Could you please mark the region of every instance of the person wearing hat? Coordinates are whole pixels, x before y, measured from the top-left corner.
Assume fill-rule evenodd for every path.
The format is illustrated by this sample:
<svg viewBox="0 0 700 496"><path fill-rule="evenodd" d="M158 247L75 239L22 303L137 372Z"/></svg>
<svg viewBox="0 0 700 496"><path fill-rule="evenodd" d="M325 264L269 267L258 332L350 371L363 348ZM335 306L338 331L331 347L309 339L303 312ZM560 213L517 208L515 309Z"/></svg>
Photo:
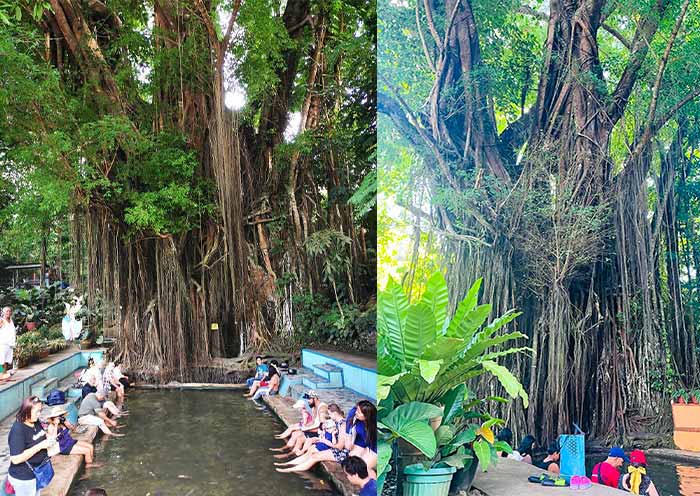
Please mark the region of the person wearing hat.
<svg viewBox="0 0 700 496"><path fill-rule="evenodd" d="M280 452L287 451L292 453L296 446L296 438L295 434L298 434L300 430L306 426L311 424L313 420L307 400L302 397L293 405L293 409L300 410L301 418L300 422L289 426L282 434L274 436L278 439L282 439L283 440L289 438L285 445L281 448L270 448L270 450ZM294 437L294 441L292 441L292 437Z"/></svg>
<svg viewBox="0 0 700 496"><path fill-rule="evenodd" d="M328 407L325 403L321 402L315 390L310 390L302 395L302 399L306 400L311 410L311 422L303 426L298 430L292 433L286 446L290 446L293 451L299 451L304 444L307 438L315 438L318 436L319 428L325 416L328 416Z"/></svg>
<svg viewBox="0 0 700 496"><path fill-rule="evenodd" d="M91 443L84 441L78 441L73 438L70 433L76 427L64 418L68 413L64 405L51 406L48 411L44 416L48 421L47 432L49 437L55 437L59 445L59 453L66 455L85 455L86 468L95 468L103 465L94 463L94 447Z"/></svg>
<svg viewBox="0 0 700 496"><path fill-rule="evenodd" d="M543 460L539 462L535 462L534 465L547 471L557 475L560 473L559 461L560 459L560 449L559 442L555 440L549 444L547 451L548 455Z"/></svg>
<svg viewBox="0 0 700 496"><path fill-rule="evenodd" d="M640 450L635 450L630 453L629 460L630 465L628 466L627 473L621 477L618 488L637 495L644 496L660 496L654 485L652 480L647 474L647 461L644 453Z"/></svg>
<svg viewBox="0 0 700 496"><path fill-rule="evenodd" d="M620 470L624 463L629 461L622 448L618 447L613 447L610 450L606 460L595 465L593 468L591 479L593 483L604 485L615 488L618 488L619 480L621 475Z"/></svg>

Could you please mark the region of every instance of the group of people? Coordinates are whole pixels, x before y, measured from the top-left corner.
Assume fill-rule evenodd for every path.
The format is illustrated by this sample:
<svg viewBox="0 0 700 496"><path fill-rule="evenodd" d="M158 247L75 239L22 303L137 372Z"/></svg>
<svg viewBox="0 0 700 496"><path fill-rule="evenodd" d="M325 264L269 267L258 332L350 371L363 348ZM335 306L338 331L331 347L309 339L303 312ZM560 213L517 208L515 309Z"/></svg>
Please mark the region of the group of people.
<svg viewBox="0 0 700 496"><path fill-rule="evenodd" d="M76 440L71 435L80 428L67 420L68 411L65 404L54 405L46 408L43 401L37 396L31 396L23 400L8 436L10 463L6 484L10 486L17 496L40 496L42 488L50 482L53 472L51 465L51 457L61 454L66 455L84 455L87 469L100 466L94 459L94 446L89 442ZM78 424L82 426L96 425L104 434L111 436L123 436L112 431L121 428L116 420L129 414L123 409L124 389L128 382L128 378L122 374L118 364L103 362L104 372L92 359L88 367L80 377L84 382L82 390L82 398L78 413ZM94 488L87 491L86 496L106 496L104 489ZM115 402L108 400L109 391L115 391Z"/></svg>
<svg viewBox="0 0 700 496"><path fill-rule="evenodd" d="M632 450L628 458L621 447L614 447L609 450L607 458L593 467L590 480L586 478L587 481L623 490L641 496L660 496L647 472L647 461L644 452L640 450ZM558 441L554 441L547 447L547 455L540 460L536 460L533 453L536 445L536 438L531 435L526 435L517 448L510 455L502 451L501 456L534 465L556 476L560 474L560 446ZM497 434L497 439L508 443L512 443L512 433L510 429L504 428ZM625 473L621 472L625 463L629 464Z"/></svg>
<svg viewBox="0 0 700 496"><path fill-rule="evenodd" d="M317 391L309 390L294 405L295 410L299 410L300 421L274 437L286 443L281 447L271 449L277 452L275 465L278 472L302 472L312 469L318 462L331 462L341 464L350 483L360 488L360 496L376 495L377 439L376 417L377 411L374 404L366 400L359 401L346 415L342 408L336 403L327 404L320 399ZM248 392L245 396L253 400L257 400L266 395L271 396L278 393L281 381L281 373L287 369L286 364L273 360L268 364L263 361L262 357L257 356L255 375L247 380Z"/></svg>
<svg viewBox="0 0 700 496"><path fill-rule="evenodd" d="M272 396L278 393L281 382L281 369L284 369L277 360L271 360L269 364L265 363L261 356L257 356L255 374L253 377L247 379L246 383L250 391L244 396L254 401L260 400L263 396Z"/></svg>
<svg viewBox="0 0 700 496"><path fill-rule="evenodd" d="M315 390L305 392L293 407L300 411L300 420L275 437L285 442L284 446L271 449L281 453L274 456L281 461L275 463L279 472L301 472L309 470L320 462L333 462L341 464L350 482L360 487L360 496L376 494L377 439L376 428L376 406L369 401L361 400L346 415L340 406L334 403L328 404L322 402Z"/></svg>

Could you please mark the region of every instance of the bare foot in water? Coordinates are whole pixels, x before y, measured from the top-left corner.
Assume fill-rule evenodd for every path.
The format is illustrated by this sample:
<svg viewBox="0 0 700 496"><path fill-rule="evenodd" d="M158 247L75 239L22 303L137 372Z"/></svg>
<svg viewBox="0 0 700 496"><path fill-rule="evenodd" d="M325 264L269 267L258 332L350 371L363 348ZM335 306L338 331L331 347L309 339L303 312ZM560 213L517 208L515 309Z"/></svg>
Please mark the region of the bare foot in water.
<svg viewBox="0 0 700 496"><path fill-rule="evenodd" d="M108 436L117 437L124 437L125 435L126 434L116 433L111 433L113 434L109 434Z"/></svg>
<svg viewBox="0 0 700 496"><path fill-rule="evenodd" d="M289 451L289 447L288 449L285 445L285 447L279 448L269 448L270 451L276 452L280 452Z"/></svg>
<svg viewBox="0 0 700 496"><path fill-rule="evenodd" d="M289 453L285 453L276 455L274 455L274 458L279 459L289 458L289 457L293 455L290 451Z"/></svg>
<svg viewBox="0 0 700 496"><path fill-rule="evenodd" d="M85 466L86 469L91 468L99 468L104 466L104 464L103 463L99 463L94 462L90 463L87 463Z"/></svg>

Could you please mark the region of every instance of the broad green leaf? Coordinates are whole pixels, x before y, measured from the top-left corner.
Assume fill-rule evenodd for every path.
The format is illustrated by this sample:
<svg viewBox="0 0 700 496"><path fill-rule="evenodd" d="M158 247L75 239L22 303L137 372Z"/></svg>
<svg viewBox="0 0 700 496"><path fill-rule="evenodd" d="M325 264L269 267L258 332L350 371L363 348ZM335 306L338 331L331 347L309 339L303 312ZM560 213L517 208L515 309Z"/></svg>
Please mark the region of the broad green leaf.
<svg viewBox="0 0 700 496"><path fill-rule="evenodd" d="M483 367L496 377L503 386L508 394L513 398L521 397L523 402L523 406L527 408L528 404L528 395L519 381L507 368L491 361L486 360L480 363Z"/></svg>
<svg viewBox="0 0 700 496"><path fill-rule="evenodd" d="M442 273L436 270L428 280L426 284L426 288L421 301L428 305L434 318L436 334L441 334L443 328L447 317L447 309L449 296L446 282Z"/></svg>
<svg viewBox="0 0 700 496"><path fill-rule="evenodd" d="M438 446L442 446L452 440L455 435L455 428L450 425L441 425L435 432L435 434Z"/></svg>
<svg viewBox="0 0 700 496"><path fill-rule="evenodd" d="M415 402L411 402L399 406L395 409L385 418L384 423L388 426L396 426L409 420L427 421L432 418L438 417L442 415L442 409L430 403Z"/></svg>
<svg viewBox="0 0 700 496"><path fill-rule="evenodd" d="M377 401L379 402L387 398L390 392L392 386L399 378L406 373L402 373L391 376L377 375Z"/></svg>
<svg viewBox="0 0 700 496"><path fill-rule="evenodd" d="M474 452L483 470L486 471L490 463L491 459L491 447L489 443L481 439L474 442L473 447Z"/></svg>
<svg viewBox="0 0 700 496"><path fill-rule="evenodd" d="M405 360L405 346L404 339L406 315L408 310L409 304L402 287L391 278L389 278L385 291L379 293L378 298L377 318L378 320L378 332L383 333L387 338L386 342L387 350L402 364Z"/></svg>
<svg viewBox="0 0 700 496"><path fill-rule="evenodd" d="M472 425L465 430L458 434L452 442L453 445L459 445L472 443L477 437L477 432L480 426L476 425Z"/></svg>
<svg viewBox="0 0 700 496"><path fill-rule="evenodd" d="M387 469L389 465L393 451L391 445L385 441L379 441L377 447L378 448L377 455L378 458L377 463L377 474L382 475Z"/></svg>
<svg viewBox="0 0 700 496"><path fill-rule="evenodd" d="M442 423L447 424L451 423L453 419L461 410L467 388L464 384L460 384L453 388L441 399L444 406L443 420Z"/></svg>
<svg viewBox="0 0 700 496"><path fill-rule="evenodd" d="M435 379L438 373L443 362L443 360L435 360L431 361L425 360L419 360L419 365L421 377L430 385Z"/></svg>
<svg viewBox="0 0 700 496"><path fill-rule="evenodd" d="M422 356L423 359L430 360L444 359L448 363L454 360L468 345L463 339L456 338L438 337L433 343L426 348Z"/></svg>
<svg viewBox="0 0 700 496"><path fill-rule="evenodd" d="M437 446L435 434L428 422L416 420L407 420L393 427L385 421L385 425L390 428L392 432L396 437L400 437L414 446L423 453L426 457L431 458L436 454Z"/></svg>
<svg viewBox="0 0 700 496"><path fill-rule="evenodd" d="M425 348L435 341L435 320L429 306L424 303L420 302L408 307L404 332L404 367L408 369L415 361L419 359Z"/></svg>
<svg viewBox="0 0 700 496"><path fill-rule="evenodd" d="M498 451L502 451L511 454L513 451L512 447L506 442L504 441L500 441L500 440L493 443L493 447Z"/></svg>
<svg viewBox="0 0 700 496"><path fill-rule="evenodd" d="M487 335L487 337L492 335L498 330L509 323L522 314L522 312L517 312L514 310L509 310L503 315L492 321L489 325L485 327L483 332Z"/></svg>

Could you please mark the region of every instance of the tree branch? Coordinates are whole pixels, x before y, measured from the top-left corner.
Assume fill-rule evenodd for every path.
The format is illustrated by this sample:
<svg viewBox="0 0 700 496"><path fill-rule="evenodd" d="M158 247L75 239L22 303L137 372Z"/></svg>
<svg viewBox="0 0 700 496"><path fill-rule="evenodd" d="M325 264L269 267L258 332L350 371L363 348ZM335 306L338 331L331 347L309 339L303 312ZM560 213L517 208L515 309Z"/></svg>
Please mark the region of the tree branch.
<svg viewBox="0 0 700 496"><path fill-rule="evenodd" d="M656 7L655 12L641 20L638 25L636 30L628 63L612 95L612 101L606 110L608 117L608 125L611 129L622 116L632 90L637 80L639 72L648 52L650 43L658 28L659 21L665 12L670 0L656 0Z"/></svg>
<svg viewBox="0 0 700 496"><path fill-rule="evenodd" d="M603 29L609 33L613 36L625 46L628 50L632 50L632 45L630 41L625 38L624 35L615 28L605 23L602 24ZM546 13L538 11L531 7L527 6L520 6L517 10L517 12L526 15L536 18L543 21L548 21L549 17Z"/></svg>

